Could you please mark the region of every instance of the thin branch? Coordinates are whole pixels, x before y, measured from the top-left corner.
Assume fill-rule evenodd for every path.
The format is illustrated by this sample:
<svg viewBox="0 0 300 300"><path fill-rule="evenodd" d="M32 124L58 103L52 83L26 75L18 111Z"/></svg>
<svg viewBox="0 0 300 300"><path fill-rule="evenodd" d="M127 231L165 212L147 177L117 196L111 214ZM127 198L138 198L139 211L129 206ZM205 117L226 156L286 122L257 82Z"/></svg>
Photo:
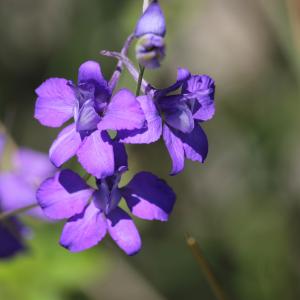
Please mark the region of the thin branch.
<svg viewBox="0 0 300 300"><path fill-rule="evenodd" d="M40 206L36 203L23 207L10 211L6 211L0 214L0 221L2 221L8 218L22 213L27 211L31 209Z"/></svg>
<svg viewBox="0 0 300 300"><path fill-rule="evenodd" d="M209 284L217 300L225 300L227 299L223 290L212 270L209 264L205 258L198 243L197 242L194 237L187 235L186 238L186 242L187 244L190 248L194 257L201 269L205 276L207 281Z"/></svg>

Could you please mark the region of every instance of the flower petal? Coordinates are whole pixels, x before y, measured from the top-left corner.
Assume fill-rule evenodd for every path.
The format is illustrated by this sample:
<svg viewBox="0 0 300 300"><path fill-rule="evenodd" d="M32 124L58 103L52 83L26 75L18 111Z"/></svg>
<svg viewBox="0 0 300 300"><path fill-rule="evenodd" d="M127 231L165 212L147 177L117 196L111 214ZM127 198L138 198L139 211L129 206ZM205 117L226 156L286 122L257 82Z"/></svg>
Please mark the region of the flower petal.
<svg viewBox="0 0 300 300"><path fill-rule="evenodd" d="M118 207L117 207L107 215L108 232L112 238L123 251L128 255L133 255L137 253L141 248L141 239L138 231L133 221L130 217L125 211Z"/></svg>
<svg viewBox="0 0 300 300"><path fill-rule="evenodd" d="M184 103L177 103L179 102L172 104L167 107L166 104L164 109L165 119L166 123L172 127L184 133L187 133L192 131L194 127L194 121L192 113L189 107ZM173 96L170 96L166 98L174 98ZM166 101L163 102L167 102L167 99Z"/></svg>
<svg viewBox="0 0 300 300"><path fill-rule="evenodd" d="M108 135L105 131L101 132L97 130L90 135L85 138L82 144L77 152L78 159L81 164L85 170L94 176L98 178L103 178L111 175L114 173L115 165L114 160L113 143Z"/></svg>
<svg viewBox="0 0 300 300"><path fill-rule="evenodd" d="M60 219L69 218L74 215L82 212L93 192L93 188L92 190L79 175L70 170L66 169L59 172L57 172L55 176L44 181L39 188L37 192L37 199L46 216L53 219Z"/></svg>
<svg viewBox="0 0 300 300"><path fill-rule="evenodd" d="M91 82L99 84L101 86L107 86L107 83L102 74L101 69L101 68L98 62L89 60L91 61L89 61L84 62L79 68L78 77L78 82L79 84L84 83Z"/></svg>
<svg viewBox="0 0 300 300"><path fill-rule="evenodd" d="M185 83L183 87L183 92L190 98L191 98L190 102L193 107L193 117L198 120L206 121L212 118L215 112L214 99L215 89L215 85L214 80L210 77L206 75L194 75L189 78Z"/></svg>
<svg viewBox="0 0 300 300"><path fill-rule="evenodd" d="M174 175L180 172L184 167L184 150L182 141L178 138L168 126L169 125L164 125L163 128L163 137L164 141L172 160L172 170L170 174L170 175Z"/></svg>
<svg viewBox="0 0 300 300"><path fill-rule="evenodd" d="M49 177L54 175L56 169L51 163L47 154L26 148L19 148L16 152L13 157L13 163L17 171L17 173L25 177L27 181L33 184L37 185L41 183L45 179Z"/></svg>
<svg viewBox="0 0 300 300"><path fill-rule="evenodd" d="M73 116L73 111L76 101L74 93L71 87L67 83L69 82L65 79L61 78L52 78L47 80L38 87L35 92L38 96L35 107L35 113L34 117L43 125L51 127L59 127L65 122Z"/></svg>
<svg viewBox="0 0 300 300"><path fill-rule="evenodd" d="M164 36L166 32L166 28L165 19L162 11L159 4L155 1L153 1L147 8L144 13L139 19L135 29L135 36L138 37L142 36L142 35L150 33L155 34L160 36Z"/></svg>
<svg viewBox="0 0 300 300"><path fill-rule="evenodd" d="M119 141L124 143L139 144L146 144L151 143L157 141L160 137L162 133L162 121L160 116L151 97L149 96L141 96L136 98L139 102L144 113L146 118L146 122L145 126L140 129L130 130L120 130L118 133L118 137Z"/></svg>
<svg viewBox="0 0 300 300"><path fill-rule="evenodd" d="M11 257L22 251L26 250L26 248L22 241L22 230L24 229L22 224L15 219L17 218L9 218L2 224L0 224L0 259L6 259Z"/></svg>
<svg viewBox="0 0 300 300"><path fill-rule="evenodd" d="M9 211L21 208L30 205L37 203L36 196L36 187L32 184L26 181L26 177L23 175L18 175L11 172L7 172L0 175L0 190L1 208L6 211ZM44 218L44 214L41 209L38 207L28 211L27 213L35 217Z"/></svg>
<svg viewBox="0 0 300 300"><path fill-rule="evenodd" d="M76 127L77 131L93 131L93 130L97 129L97 124L99 123L101 119L99 115L95 110L93 101L89 100L84 103L79 112L78 118L76 122Z"/></svg>
<svg viewBox="0 0 300 300"><path fill-rule="evenodd" d="M205 133L201 127L197 124L196 123L194 129L191 133L187 134L178 133L178 135L177 135L181 140L183 144L185 154L187 158L193 161L198 161L202 163L203 163L208 153L208 142L207 137Z"/></svg>
<svg viewBox="0 0 300 300"><path fill-rule="evenodd" d="M143 219L150 220L168 221L168 216L171 212L175 202L176 196L172 189L165 182L154 175L148 172L140 172L134 176L132 180L123 188L121 190L122 195L125 199L132 213L136 216Z"/></svg>
<svg viewBox="0 0 300 300"><path fill-rule="evenodd" d="M76 154L76 153L78 149L81 144L81 139L80 134L76 131L75 124L70 124L61 131L58 136L54 141L50 148L49 153L50 159L55 166L59 167L69 159Z"/></svg>
<svg viewBox="0 0 300 300"><path fill-rule="evenodd" d="M98 129L103 130L108 129L115 130L126 129L130 130L140 128L144 125L145 121L145 117L139 103L134 95L129 90L125 89L121 89L112 97L111 101L108 106L105 114L102 120L98 125Z"/></svg>
<svg viewBox="0 0 300 300"><path fill-rule="evenodd" d="M92 247L96 245L103 239L106 234L107 230L107 223L104 214L91 202L82 213L74 216L68 220L63 229L62 234L60 240L60 244L72 252L79 252L87 249Z"/></svg>

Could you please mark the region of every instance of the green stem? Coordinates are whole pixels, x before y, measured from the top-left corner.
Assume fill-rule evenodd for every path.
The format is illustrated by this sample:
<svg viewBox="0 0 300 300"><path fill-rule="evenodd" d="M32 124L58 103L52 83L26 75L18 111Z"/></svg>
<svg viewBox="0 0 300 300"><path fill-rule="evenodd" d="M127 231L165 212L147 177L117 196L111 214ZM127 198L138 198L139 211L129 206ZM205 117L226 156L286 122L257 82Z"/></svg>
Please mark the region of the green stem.
<svg viewBox="0 0 300 300"><path fill-rule="evenodd" d="M40 206L36 203L34 204L33 204L23 207L10 211L7 211L0 214L0 221L2 221L8 218L19 214L27 211L31 209Z"/></svg>
<svg viewBox="0 0 300 300"><path fill-rule="evenodd" d="M227 299L223 290L212 270L209 264L205 258L198 243L197 242L194 237L187 235L186 240L187 245L189 246L195 259L200 267L205 276L208 283L216 298L216 299L221 300L225 300Z"/></svg>
<svg viewBox="0 0 300 300"><path fill-rule="evenodd" d="M84 178L85 181L88 181L91 177L92 175L88 173L86 173L83 178Z"/></svg>
<svg viewBox="0 0 300 300"><path fill-rule="evenodd" d="M141 86L142 82L145 69L145 67L144 67L140 65L139 64L140 70L138 80L136 92L136 96L139 96L141 88Z"/></svg>

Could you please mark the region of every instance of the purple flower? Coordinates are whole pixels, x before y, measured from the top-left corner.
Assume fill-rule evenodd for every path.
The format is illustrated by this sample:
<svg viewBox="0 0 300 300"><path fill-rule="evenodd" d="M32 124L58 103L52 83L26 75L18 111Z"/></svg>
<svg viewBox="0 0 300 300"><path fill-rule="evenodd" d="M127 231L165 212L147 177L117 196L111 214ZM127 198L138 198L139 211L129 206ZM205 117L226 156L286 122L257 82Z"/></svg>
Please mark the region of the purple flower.
<svg viewBox="0 0 300 300"><path fill-rule="evenodd" d="M143 66L151 69L160 67L160 61L164 58L165 54L165 45L164 38L166 31L165 19L162 11L158 2L159 1L153 1L148 7L144 13L140 18L137 23L134 34L138 41L136 45L136 57L139 63Z"/></svg>
<svg viewBox="0 0 300 300"><path fill-rule="evenodd" d="M21 252L25 251L26 247L23 242L23 235L26 235L27 231L23 224L21 224L17 218L11 217L7 219L6 218L5 222L0 223L0 259L7 259L12 257Z"/></svg>
<svg viewBox="0 0 300 300"><path fill-rule="evenodd" d="M146 172L141 172L135 175L129 183L123 187L118 187L123 172L126 171L126 167L121 167L114 175L104 178L96 180L96 188L92 188L78 175L70 170L63 170L57 173L54 177L47 180L41 185L37 193L37 197L40 205L44 212L49 218L58 219L62 219L69 218L63 229L59 244L73 252L79 252L94 246L100 242L105 236L107 232L121 249L128 255L132 255L138 252L141 247L141 239L132 219L124 210L119 207L119 202L123 196L132 214L142 219L166 221L173 207L175 200L175 195L171 188L162 180L150 173Z"/></svg>
<svg viewBox="0 0 300 300"><path fill-rule="evenodd" d="M17 209L36 203L36 191L41 182L54 174L56 170L50 162L48 156L42 153L25 148L20 148L13 154L11 162L12 164L12 170L3 172L0 173L0 206L3 211L9 211ZM40 208L39 207L28 210L28 214L40 218L45 218L45 216Z"/></svg>
<svg viewBox="0 0 300 300"><path fill-rule="evenodd" d="M206 121L212 118L215 112L214 101L214 97L215 87L213 79L206 75L191 75L188 70L179 68L176 82L168 88L160 90L152 90L146 95L137 98L146 116L147 124L144 128L137 130L124 130L119 132L118 137L121 142L132 143L151 143L158 140L162 134L166 146L172 159L173 165L171 175L179 173L184 167L184 158L203 163L207 155L208 149L208 143L207 138L199 123ZM182 89L178 94L173 94L177 89Z"/></svg>
<svg viewBox="0 0 300 300"><path fill-rule="evenodd" d="M80 66L77 85L63 78L52 78L47 80L35 90L38 96L35 109L35 117L41 124L51 127L59 127L68 120L73 117L74 123L67 126L62 130L52 145L49 152L50 158L54 165L59 167L70 158L76 154L80 163L89 173L98 178L106 177L113 174L115 168L114 161L113 144L106 130L116 130L125 129L132 130L144 126L145 121L145 117L135 96L128 89L122 89L112 96L112 92L109 87L101 72L100 66L97 62L91 61L87 61Z"/></svg>
<svg viewBox="0 0 300 300"><path fill-rule="evenodd" d="M14 153L11 162L12 170L3 172L0 173L0 212L9 211L24 207L36 203L36 190L38 185L44 180L55 173L55 169L49 161L48 156L38 152L23 148L21 148ZM0 222L0 258L3 259L12 257L18 253L27 250L23 240L29 233L28 229L15 217L10 217ZM45 218L45 216L40 208L38 207L28 211L29 214L35 217ZM0 137L0 157L1 159L5 146L6 137L3 133Z"/></svg>

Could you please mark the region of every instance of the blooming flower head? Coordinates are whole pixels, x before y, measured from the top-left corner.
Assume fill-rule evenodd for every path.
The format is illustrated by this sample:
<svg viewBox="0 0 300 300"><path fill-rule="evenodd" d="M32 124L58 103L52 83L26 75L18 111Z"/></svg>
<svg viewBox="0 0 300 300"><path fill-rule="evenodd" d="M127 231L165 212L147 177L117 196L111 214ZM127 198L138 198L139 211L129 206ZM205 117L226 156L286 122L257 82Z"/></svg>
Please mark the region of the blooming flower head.
<svg viewBox="0 0 300 300"><path fill-rule="evenodd" d="M158 68L160 65L160 61L164 58L165 54L165 45L164 38L166 31L165 19L162 11L158 2L159 1L152 1L152 2L145 11L138 21L134 32L135 36L138 40L136 46L136 57L139 63L143 66L150 69L154 68Z"/></svg>
<svg viewBox="0 0 300 300"><path fill-rule="evenodd" d="M180 172L184 167L184 159L186 158L195 161L204 162L208 151L208 143L207 138L200 125L201 122L207 121L213 117L215 109L214 104L214 95L215 87L213 79L206 75L191 75L188 70L179 68L176 82L169 87L161 90L152 89L147 95L137 97L145 114L148 125L141 129L130 131L126 130L119 132L118 138L121 142L132 143L150 143L158 140L162 134L164 141L172 160L173 165L171 174L174 175ZM179 93L175 94L173 93L179 89Z"/></svg>
<svg viewBox="0 0 300 300"><path fill-rule="evenodd" d="M78 76L78 81L77 85L72 82L62 78L52 78L47 80L35 90L38 96L35 109L35 117L41 124L51 127L59 127L72 117L75 122L67 126L62 130L52 145L49 152L50 158L54 165L59 167L70 158L76 154L83 167L91 174L99 178L113 174L115 168L113 157L114 157L112 144L106 130L113 130L141 128L145 122L145 118L138 102L133 94L128 89L121 89L114 96L102 74L99 63L92 61L87 61L80 66Z"/></svg>
<svg viewBox="0 0 300 300"><path fill-rule="evenodd" d="M0 212L11 211L17 209L36 203L36 190L39 184L48 177L53 175L55 173L55 169L49 161L48 156L39 152L24 148L19 148L13 155L11 160L12 170L3 172L0 173ZM23 239L28 235L29 231L16 217L10 217L0 222L0 258L9 258L26 249ZM40 207L29 210L27 213L32 216L40 218L45 218L45 217ZM5 147L7 138L4 134L0 134L0 143L1 147L0 152L0 158L3 159L2 155Z"/></svg>
<svg viewBox="0 0 300 300"><path fill-rule="evenodd" d="M126 171L127 167L119 167L117 171L111 176L100 179L96 179L96 188L91 187L77 174L70 170L63 170L57 173L54 177L47 180L41 185L37 193L37 197L40 205L44 212L49 218L58 219L69 218L63 229L60 241L61 245L73 252L79 252L94 246L100 242L105 236L108 233L121 249L128 255L132 255L138 252L141 247L141 239L132 219L124 210L119 207L119 202L123 196L132 214L142 219L166 221L173 207L175 200L175 195L171 188L162 180L152 174L147 172L143 172L136 174L128 184L120 188L118 185L120 181L122 174Z"/></svg>

